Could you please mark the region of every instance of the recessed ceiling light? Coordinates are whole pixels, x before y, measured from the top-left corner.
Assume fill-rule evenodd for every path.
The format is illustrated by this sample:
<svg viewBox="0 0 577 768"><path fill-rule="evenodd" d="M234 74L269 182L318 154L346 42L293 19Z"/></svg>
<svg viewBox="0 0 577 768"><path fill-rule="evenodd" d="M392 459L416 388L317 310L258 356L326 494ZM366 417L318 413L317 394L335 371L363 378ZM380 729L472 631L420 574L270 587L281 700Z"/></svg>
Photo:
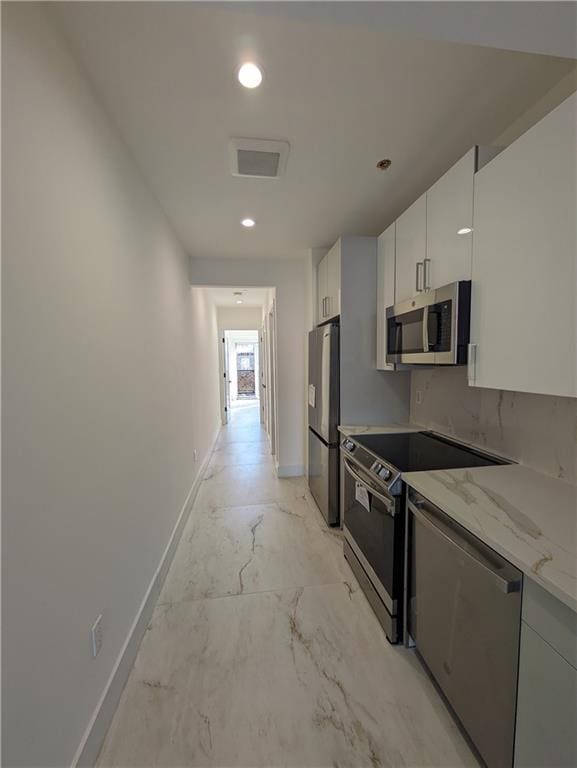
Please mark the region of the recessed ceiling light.
<svg viewBox="0 0 577 768"><path fill-rule="evenodd" d="M236 299L236 304L242 304L243 302L243 300L239 299L237 301Z"/></svg>
<svg viewBox="0 0 577 768"><path fill-rule="evenodd" d="M242 226L246 227L247 228L251 228L255 226L255 222L252 218L246 218L241 221Z"/></svg>
<svg viewBox="0 0 577 768"><path fill-rule="evenodd" d="M464 228L460 228L457 232L458 235L462 235L469 234L474 230L470 227L462 227Z"/></svg>
<svg viewBox="0 0 577 768"><path fill-rule="evenodd" d="M253 89L257 87L261 84L263 77L261 69L257 65L252 62L246 62L238 69L238 80L245 88Z"/></svg>

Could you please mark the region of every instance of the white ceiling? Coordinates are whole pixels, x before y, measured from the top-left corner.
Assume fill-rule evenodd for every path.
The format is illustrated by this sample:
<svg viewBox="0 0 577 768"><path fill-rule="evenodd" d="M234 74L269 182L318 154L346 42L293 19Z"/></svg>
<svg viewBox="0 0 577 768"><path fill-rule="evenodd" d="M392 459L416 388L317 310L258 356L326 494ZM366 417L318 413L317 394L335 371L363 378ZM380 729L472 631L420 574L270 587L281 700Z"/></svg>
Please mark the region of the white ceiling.
<svg viewBox="0 0 577 768"><path fill-rule="evenodd" d="M210 300L218 307L233 307L241 309L244 308L261 307L267 303L270 288L248 288L244 286L220 286L218 287L210 287L204 289ZM235 291L241 291L243 295L239 296L235 295ZM236 303L239 298L243 301L242 306Z"/></svg>
<svg viewBox="0 0 577 768"><path fill-rule="evenodd" d="M269 7L174 2L54 3L68 38L186 248L194 256L300 257L309 248L330 245L340 234L377 234L474 143L489 143L575 66L571 61L488 48L421 39L375 24L345 23L342 18L292 18ZM286 174L279 180L236 179L229 174L227 149L231 137L283 139L291 144ZM266 77L261 87L249 92L235 82L235 67L249 57L261 63ZM389 156L394 163L387 173L376 170L376 161ZM258 223L247 231L238 222L247 215ZM299 3L301 15L309 4Z"/></svg>

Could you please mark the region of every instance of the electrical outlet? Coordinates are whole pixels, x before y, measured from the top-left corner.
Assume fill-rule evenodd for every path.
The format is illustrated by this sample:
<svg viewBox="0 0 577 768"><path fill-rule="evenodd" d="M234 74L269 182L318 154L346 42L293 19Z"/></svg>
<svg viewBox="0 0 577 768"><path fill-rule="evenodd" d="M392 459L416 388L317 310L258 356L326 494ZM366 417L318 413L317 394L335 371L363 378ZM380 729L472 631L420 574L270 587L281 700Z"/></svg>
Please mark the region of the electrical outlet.
<svg viewBox="0 0 577 768"><path fill-rule="evenodd" d="M103 635L102 614L100 614L95 621L92 627L91 631L91 635L92 657L95 658L99 653L101 649L103 640Z"/></svg>
<svg viewBox="0 0 577 768"><path fill-rule="evenodd" d="M422 403L423 395L423 394L422 390L416 390L416 404L419 405Z"/></svg>
<svg viewBox="0 0 577 768"><path fill-rule="evenodd" d="M194 462L197 462L198 460L198 451L199 450L195 449L193 451L193 458Z"/></svg>

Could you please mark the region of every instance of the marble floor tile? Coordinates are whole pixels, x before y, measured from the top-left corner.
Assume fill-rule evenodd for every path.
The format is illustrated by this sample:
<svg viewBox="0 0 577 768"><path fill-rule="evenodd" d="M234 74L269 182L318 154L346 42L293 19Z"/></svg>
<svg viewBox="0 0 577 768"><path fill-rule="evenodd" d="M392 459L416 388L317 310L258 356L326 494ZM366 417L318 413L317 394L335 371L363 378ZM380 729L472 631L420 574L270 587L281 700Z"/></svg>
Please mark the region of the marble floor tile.
<svg viewBox="0 0 577 768"><path fill-rule="evenodd" d="M332 583L345 580L353 582L353 576L342 554L342 540L340 534L321 527L317 518L306 504L297 505L293 502L276 503L241 507L219 508L193 516L185 529L172 566L159 599L159 603L172 602L263 591L278 590L296 586Z"/></svg>
<svg viewBox="0 0 577 768"><path fill-rule="evenodd" d="M200 487L196 502L196 508L211 508L249 505L279 501L295 501L307 498L308 494L302 478L278 478L274 467L269 462L236 466L222 466L214 465L208 468Z"/></svg>
<svg viewBox="0 0 577 768"><path fill-rule="evenodd" d="M256 409L242 420L237 433L230 424L222 431L137 658L97 762L100 768L197 768L281 768L426 768L476 766L476 761L413 651L389 644L342 554L342 532L328 527L309 492L304 478L278 479L267 453L269 441L245 437L261 434Z"/></svg>
<svg viewBox="0 0 577 768"><path fill-rule="evenodd" d="M477 765L466 744L412 651L388 645L363 595L344 583L164 605L156 609L100 758L98 766L215 766L278 766L362 768Z"/></svg>
<svg viewBox="0 0 577 768"><path fill-rule="evenodd" d="M232 442L217 445L214 450L209 465L209 469L213 467L243 465L248 464L273 464L273 459L268 441L262 441L258 442Z"/></svg>

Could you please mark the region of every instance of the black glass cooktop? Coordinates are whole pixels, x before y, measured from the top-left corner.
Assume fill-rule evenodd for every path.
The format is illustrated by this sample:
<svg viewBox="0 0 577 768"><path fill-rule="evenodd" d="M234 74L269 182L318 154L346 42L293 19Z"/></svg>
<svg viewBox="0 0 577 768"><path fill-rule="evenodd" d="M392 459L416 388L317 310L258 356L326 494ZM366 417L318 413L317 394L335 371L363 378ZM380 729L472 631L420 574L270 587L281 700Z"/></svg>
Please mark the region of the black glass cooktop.
<svg viewBox="0 0 577 768"><path fill-rule="evenodd" d="M402 472L459 468L468 468L508 463L506 461L481 454L430 433L422 432L407 433L356 435L351 438L368 449L382 459Z"/></svg>

